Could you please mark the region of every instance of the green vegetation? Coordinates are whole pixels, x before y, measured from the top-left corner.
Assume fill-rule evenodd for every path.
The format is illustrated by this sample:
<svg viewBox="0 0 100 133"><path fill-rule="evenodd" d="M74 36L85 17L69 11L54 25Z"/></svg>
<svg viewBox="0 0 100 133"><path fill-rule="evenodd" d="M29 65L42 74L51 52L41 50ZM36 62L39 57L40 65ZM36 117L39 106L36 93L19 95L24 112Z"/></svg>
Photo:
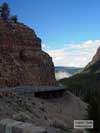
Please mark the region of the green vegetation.
<svg viewBox="0 0 100 133"><path fill-rule="evenodd" d="M74 94L78 96L86 102L88 103L88 108L87 110L88 114L87 119L93 120L94 122L94 126L93 130L89 130L89 133L93 133L99 131L100 131L100 125L99 127L100 123L100 69L96 69L100 67L100 64L98 63L97 63L92 66L91 66L89 70L91 72L85 73L83 73L77 74L69 78L66 78L59 81L61 83L66 86L66 90L70 91Z"/></svg>
<svg viewBox="0 0 100 133"><path fill-rule="evenodd" d="M17 23L18 18L17 18L16 14L15 16L12 16L11 19L14 23Z"/></svg>
<svg viewBox="0 0 100 133"><path fill-rule="evenodd" d="M66 86L66 90L68 90L75 94L75 95L79 96L87 102L89 102L90 98L91 100L91 95L95 94L95 92L99 91L100 85L100 74L99 72L97 73L85 73L77 74L69 78L67 78L60 80L60 84L61 83Z"/></svg>
<svg viewBox="0 0 100 133"><path fill-rule="evenodd" d="M7 20L9 16L9 7L7 3L5 2L1 5L0 9L1 17L5 20Z"/></svg>
<svg viewBox="0 0 100 133"><path fill-rule="evenodd" d="M99 91L96 95L95 93L95 96L91 96L91 99L89 103L87 111L88 111L88 114L87 119L95 121L94 122L94 128L91 130L89 130L89 133L92 133L100 131L100 125L99 127L100 123L100 93Z"/></svg>

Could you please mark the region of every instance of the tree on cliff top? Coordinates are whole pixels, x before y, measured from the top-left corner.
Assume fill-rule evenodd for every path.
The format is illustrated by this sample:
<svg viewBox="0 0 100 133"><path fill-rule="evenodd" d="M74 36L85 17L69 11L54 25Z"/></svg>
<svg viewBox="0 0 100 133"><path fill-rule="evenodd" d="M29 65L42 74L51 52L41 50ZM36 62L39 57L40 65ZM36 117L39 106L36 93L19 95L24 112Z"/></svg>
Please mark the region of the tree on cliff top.
<svg viewBox="0 0 100 133"><path fill-rule="evenodd" d="M14 23L17 23L18 18L17 18L16 14L15 16L12 16L11 19Z"/></svg>
<svg viewBox="0 0 100 133"><path fill-rule="evenodd" d="M0 10L1 16L4 20L8 20L10 11L9 12L9 7L7 3L5 2L1 5Z"/></svg>
<svg viewBox="0 0 100 133"><path fill-rule="evenodd" d="M16 15L12 16L10 16L10 12L8 4L5 2L0 6L0 16L5 20L11 20L15 23L17 23L18 18L17 17Z"/></svg>

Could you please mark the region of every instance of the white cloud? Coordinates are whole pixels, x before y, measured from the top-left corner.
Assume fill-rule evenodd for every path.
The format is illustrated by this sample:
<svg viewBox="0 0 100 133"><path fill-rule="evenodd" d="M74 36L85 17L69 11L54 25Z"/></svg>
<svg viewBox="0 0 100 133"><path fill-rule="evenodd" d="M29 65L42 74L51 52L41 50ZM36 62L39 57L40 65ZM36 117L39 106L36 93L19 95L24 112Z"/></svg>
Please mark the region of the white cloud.
<svg viewBox="0 0 100 133"><path fill-rule="evenodd" d="M89 40L85 42L84 42L81 44L72 45L71 48L75 48L82 49L94 48L100 46L100 40L94 40L96 41Z"/></svg>
<svg viewBox="0 0 100 133"><path fill-rule="evenodd" d="M96 52L97 49L100 45L100 40L94 40L96 41L89 40L80 44L74 44L66 45L66 47L60 49L52 50L47 50L47 51L53 59L53 61L56 67L57 66L70 66L79 67L83 67L88 64L88 61L89 63Z"/></svg>
<svg viewBox="0 0 100 133"><path fill-rule="evenodd" d="M47 50L45 49L50 49L50 46L49 46L44 43L42 43L42 49Z"/></svg>
<svg viewBox="0 0 100 133"><path fill-rule="evenodd" d="M46 48L46 44L43 43L42 46L43 50L44 49Z"/></svg>

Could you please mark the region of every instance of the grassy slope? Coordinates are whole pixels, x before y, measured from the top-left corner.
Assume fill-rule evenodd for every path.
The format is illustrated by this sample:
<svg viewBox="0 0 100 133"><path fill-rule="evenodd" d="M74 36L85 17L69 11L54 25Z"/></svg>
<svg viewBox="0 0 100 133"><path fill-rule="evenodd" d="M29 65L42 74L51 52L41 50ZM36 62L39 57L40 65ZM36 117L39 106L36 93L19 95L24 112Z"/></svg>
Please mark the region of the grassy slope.
<svg viewBox="0 0 100 133"><path fill-rule="evenodd" d="M89 95L93 95L99 90L100 86L100 72L96 73L83 73L77 74L71 77L60 80L60 84L61 83L65 85L67 90L69 90L75 94L84 98L86 99L84 100L88 100L89 96Z"/></svg>

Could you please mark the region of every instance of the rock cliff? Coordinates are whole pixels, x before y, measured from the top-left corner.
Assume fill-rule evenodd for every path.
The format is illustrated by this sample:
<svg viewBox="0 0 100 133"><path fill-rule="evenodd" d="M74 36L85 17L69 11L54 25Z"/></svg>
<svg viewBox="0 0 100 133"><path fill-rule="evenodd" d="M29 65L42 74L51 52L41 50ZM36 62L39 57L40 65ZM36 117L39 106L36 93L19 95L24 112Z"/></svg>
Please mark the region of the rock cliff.
<svg viewBox="0 0 100 133"><path fill-rule="evenodd" d="M56 82L54 72L54 65L50 56L41 49L41 40L35 33L32 29L21 23L15 23L11 21L6 21L1 18L0 19L0 86L8 86L25 85L56 85Z"/></svg>
<svg viewBox="0 0 100 133"><path fill-rule="evenodd" d="M85 68L84 71L91 72L95 72L100 71L100 46L97 50L96 54L94 55L92 61L90 62L89 63Z"/></svg>

